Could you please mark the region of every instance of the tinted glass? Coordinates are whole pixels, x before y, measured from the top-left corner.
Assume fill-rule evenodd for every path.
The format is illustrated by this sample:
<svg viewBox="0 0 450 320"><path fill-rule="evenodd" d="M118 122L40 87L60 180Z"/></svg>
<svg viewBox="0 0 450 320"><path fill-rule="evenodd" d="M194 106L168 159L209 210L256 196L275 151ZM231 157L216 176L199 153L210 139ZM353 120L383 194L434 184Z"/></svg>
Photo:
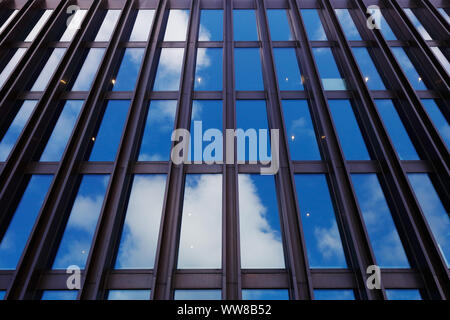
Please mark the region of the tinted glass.
<svg viewBox="0 0 450 320"><path fill-rule="evenodd" d="M47 10L43 11L41 16L33 28L24 40L26 42L30 42L34 41L39 32L43 27L47 21L50 17L53 12L53 10Z"/></svg>
<svg viewBox="0 0 450 320"><path fill-rule="evenodd" d="M370 90L385 90L386 88L381 78L379 73L372 60L367 48L352 48L355 57L358 63L364 78L367 85Z"/></svg>
<svg viewBox="0 0 450 320"><path fill-rule="evenodd" d="M45 61L47 61L41 70L40 73L30 91L44 91L54 72L58 66L66 50L65 48L55 48L49 58Z"/></svg>
<svg viewBox="0 0 450 320"><path fill-rule="evenodd" d="M75 300L77 299L78 291L76 290L45 290L42 295L41 300Z"/></svg>
<svg viewBox="0 0 450 320"><path fill-rule="evenodd" d="M249 175L240 174L238 178L239 188L239 212L241 259L241 267L245 269L254 268L283 268L285 267L280 225L280 221L274 180L273 176Z"/></svg>
<svg viewBox="0 0 450 320"><path fill-rule="evenodd" d="M149 35L153 20L154 16L154 10L138 10L138 12L132 32L130 36L130 41L147 41Z"/></svg>
<svg viewBox="0 0 450 320"><path fill-rule="evenodd" d="M3 31L9 24L12 20L17 14L20 11L16 9L16 10L13 11L8 17L5 21L0 27L0 35Z"/></svg>
<svg viewBox="0 0 450 320"><path fill-rule="evenodd" d="M108 295L108 300L149 300L150 298L150 290L109 290Z"/></svg>
<svg viewBox="0 0 450 320"><path fill-rule="evenodd" d="M113 91L133 91L135 87L136 82L145 49L141 48L127 48L125 52L122 62L114 83Z"/></svg>
<svg viewBox="0 0 450 320"><path fill-rule="evenodd" d="M286 10L267 10L267 15L271 37L272 40L277 41L286 41L293 40L289 24L287 12Z"/></svg>
<svg viewBox="0 0 450 320"><path fill-rule="evenodd" d="M434 54L437 58L446 72L450 75L450 63L449 61L443 53L441 49L438 47L430 47Z"/></svg>
<svg viewBox="0 0 450 320"><path fill-rule="evenodd" d="M421 295L419 290L415 289L386 289L386 293L388 300L422 300Z"/></svg>
<svg viewBox="0 0 450 320"><path fill-rule="evenodd" d="M183 59L184 49L180 48L162 48L157 72L153 89L155 91L178 91L180 83L180 79L182 67Z"/></svg>
<svg viewBox="0 0 450 320"><path fill-rule="evenodd" d="M196 268L221 269L222 243L222 175L204 175L187 175L186 179L184 195L181 230L178 260L178 269L184 269Z"/></svg>
<svg viewBox="0 0 450 320"><path fill-rule="evenodd" d="M355 300L355 296L353 290L334 290L320 289L316 289L315 291L314 289L314 294L315 300Z"/></svg>
<svg viewBox="0 0 450 320"><path fill-rule="evenodd" d="M358 41L362 40L359 32L348 9L335 9L336 14L339 20L340 24L344 31L345 35L349 41Z"/></svg>
<svg viewBox="0 0 450 320"><path fill-rule="evenodd" d="M70 100L65 103L62 113L61 113L48 142L40 159L40 161L59 161L65 149L77 120L80 112L83 105L84 101L80 100Z"/></svg>
<svg viewBox="0 0 450 320"><path fill-rule="evenodd" d="M242 292L242 300L289 300L289 291L286 289L275 289L271 290L267 289L262 289L258 290L254 289L243 289Z"/></svg>
<svg viewBox="0 0 450 320"><path fill-rule="evenodd" d="M223 41L223 10L201 10L200 26L199 37L199 41Z"/></svg>
<svg viewBox="0 0 450 320"><path fill-rule="evenodd" d="M28 238L31 232L52 180L53 176L49 175L37 175L32 176L9 225L4 236L3 237L0 242L0 269L15 269L18 262L25 247Z"/></svg>
<svg viewBox="0 0 450 320"><path fill-rule="evenodd" d="M233 13L234 37L234 41L256 41L259 39L256 24L256 18L254 10L234 10Z"/></svg>
<svg viewBox="0 0 450 320"><path fill-rule="evenodd" d="M105 175L86 175L83 178L71 210L69 218L53 264L53 269L66 269L72 265L77 265L80 269L84 269L85 265L91 246L92 241L102 206L108 182L109 176Z"/></svg>
<svg viewBox="0 0 450 320"><path fill-rule="evenodd" d="M120 10L108 10L103 21L101 25L94 41L109 41L111 37L117 22L120 16L121 12Z"/></svg>
<svg viewBox="0 0 450 320"><path fill-rule="evenodd" d="M315 175L304 174L302 175L295 175L295 180L300 210L309 263L311 268L346 268L347 265L333 205L325 175Z"/></svg>
<svg viewBox="0 0 450 320"><path fill-rule="evenodd" d="M186 41L187 30L189 18L189 10L170 10L170 11L165 34L164 41Z"/></svg>
<svg viewBox="0 0 450 320"><path fill-rule="evenodd" d="M174 300L221 300L221 290L175 290L174 295Z"/></svg>
<svg viewBox="0 0 450 320"><path fill-rule="evenodd" d="M96 137L92 140L94 144L89 160L90 161L114 161L116 156L124 125L128 112L130 101L124 100L113 100L109 101L102 119L102 121Z"/></svg>
<svg viewBox="0 0 450 320"><path fill-rule="evenodd" d="M303 82L296 54L294 48L274 48L273 50L277 73L278 78L278 82L280 90L303 90Z"/></svg>
<svg viewBox="0 0 450 320"><path fill-rule="evenodd" d="M324 89L327 90L347 90L346 81L342 77L334 59L334 57L331 48L313 48L313 52Z"/></svg>
<svg viewBox="0 0 450 320"><path fill-rule="evenodd" d="M69 25L68 25L66 30L62 36L59 41L63 42L66 41L71 41L74 36L79 29L82 23L87 12L87 10L77 10L74 12L73 10L70 19L70 24L68 20Z"/></svg>
<svg viewBox="0 0 450 320"><path fill-rule="evenodd" d="M126 213L119 249L115 265L115 269L152 269L154 265L164 198L166 179L166 175L135 175Z"/></svg>
<svg viewBox="0 0 450 320"><path fill-rule="evenodd" d="M293 160L320 160L321 158L318 147L316 136L311 117L307 100L283 100L282 102L286 127L287 136L289 143L291 158Z"/></svg>
<svg viewBox="0 0 450 320"><path fill-rule="evenodd" d="M409 81L415 90L428 90L422 78L417 71L408 56L403 48L399 47L395 47L391 49L396 57L403 71L406 75Z"/></svg>
<svg viewBox="0 0 450 320"><path fill-rule="evenodd" d="M446 143L448 148L450 148L450 126L448 122L443 115L441 111L435 101L430 99L422 100L422 103L432 121L439 132L442 138Z"/></svg>
<svg viewBox="0 0 450 320"><path fill-rule="evenodd" d="M105 48L91 48L83 64L71 90L74 91L88 91L91 87L92 83L102 60L104 54Z"/></svg>
<svg viewBox="0 0 450 320"><path fill-rule="evenodd" d="M417 30L424 39L425 40L432 40L431 36L429 34L418 19L417 18L411 9L407 8L402 9L404 10L406 14L413 24Z"/></svg>
<svg viewBox="0 0 450 320"><path fill-rule="evenodd" d="M301 9L301 13L303 20L308 36L310 41L326 41L327 37L317 10L313 9Z"/></svg>
<svg viewBox="0 0 450 320"><path fill-rule="evenodd" d="M19 62L26 51L28 49L24 48L18 48L8 62L1 72L0 75L0 89L4 84L7 80L12 72Z"/></svg>
<svg viewBox="0 0 450 320"><path fill-rule="evenodd" d="M194 90L221 91L222 89L222 48L197 48L197 58L195 79Z"/></svg>
<svg viewBox="0 0 450 320"><path fill-rule="evenodd" d="M235 48L235 70L236 90L264 90L264 86L263 82L261 65L260 52L259 48Z"/></svg>

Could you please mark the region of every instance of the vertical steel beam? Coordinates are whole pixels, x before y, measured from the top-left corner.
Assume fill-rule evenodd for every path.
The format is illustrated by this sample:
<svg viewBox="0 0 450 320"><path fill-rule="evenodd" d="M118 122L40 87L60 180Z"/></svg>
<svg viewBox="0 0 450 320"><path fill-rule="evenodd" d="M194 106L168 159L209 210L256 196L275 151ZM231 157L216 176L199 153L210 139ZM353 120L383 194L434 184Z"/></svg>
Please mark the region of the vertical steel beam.
<svg viewBox="0 0 450 320"><path fill-rule="evenodd" d="M173 274L177 264L177 256L182 207L184 193L185 171L185 164L175 165L171 160L169 163L170 167L168 177L163 208L163 213L154 272L151 298L155 300L166 300L172 297L171 289L172 289ZM185 44L185 48L176 117L176 123L175 127L179 129L189 129L191 116L193 81L195 75L196 47L199 29L200 9L200 0L191 0L190 15L189 19L187 40Z"/></svg>
<svg viewBox="0 0 450 320"><path fill-rule="evenodd" d="M328 104L315 61L310 43L300 13L298 0L290 0L290 13L293 23L295 36L301 48L302 58L300 62L304 73L306 87L311 92L312 115L318 125L322 138L321 150L323 156L329 167L332 194L335 195L337 210L337 219L342 231L342 240L348 258L348 262L355 274L357 287L356 292L357 298L362 299L377 300L386 298L383 290L369 290L365 284L367 267L376 263L358 204L356 200L348 168L331 116Z"/></svg>
<svg viewBox="0 0 450 320"><path fill-rule="evenodd" d="M159 42L163 39L167 14L168 1L160 1L157 6L139 75L136 86L130 106L130 112L127 118L124 135L121 140L110 183L107 190L98 226L94 236L93 245L88 257L87 267L85 269L85 278L78 296L82 300L88 299L90 300L101 299L105 297L103 282L106 270L112 267L118 240L120 239L121 229L125 215L127 200L133 176L132 171L140 146L141 139L137 138L142 135L146 122L147 94L153 83L158 61Z"/></svg>
<svg viewBox="0 0 450 320"><path fill-rule="evenodd" d="M222 259L223 271L222 294L223 299L228 300L236 300L241 299L241 276L239 226L238 185L238 169L235 145L234 160L234 164L226 164L224 161L223 170L223 235L223 246ZM225 0L223 2L224 11L223 56L223 77L224 89L223 87L224 128L223 133L227 129L236 129L236 123L234 67L234 48L233 25L233 1ZM226 144L224 144L224 159L226 159Z"/></svg>
<svg viewBox="0 0 450 320"><path fill-rule="evenodd" d="M431 235L426 223L423 219L423 214L420 207L415 198L404 169L380 117L373 98L366 84L333 8L329 1L321 0L325 21L342 54L341 61L345 68L348 79L354 89L356 111L362 121L360 126L365 132L371 142L368 146L381 165L381 177L388 191L386 195L389 203L394 204L394 210L391 211L413 267L421 271L428 297L439 299L444 298L444 288L450 287L447 268Z"/></svg>

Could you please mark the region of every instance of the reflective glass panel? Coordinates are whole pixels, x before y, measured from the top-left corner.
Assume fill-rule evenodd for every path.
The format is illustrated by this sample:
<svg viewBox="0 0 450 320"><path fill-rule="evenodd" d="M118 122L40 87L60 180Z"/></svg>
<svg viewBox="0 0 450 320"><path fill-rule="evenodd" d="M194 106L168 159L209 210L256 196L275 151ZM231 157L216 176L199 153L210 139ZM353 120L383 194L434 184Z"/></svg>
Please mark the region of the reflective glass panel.
<svg viewBox="0 0 450 320"><path fill-rule="evenodd" d="M432 40L431 36L429 34L418 19L417 18L411 9L407 8L402 9L404 10L406 14L417 30L424 39L425 40Z"/></svg>
<svg viewBox="0 0 450 320"><path fill-rule="evenodd" d="M94 41L100 42L101 41L109 41L111 37L117 22L120 16L121 12L120 10L107 10L107 12Z"/></svg>
<svg viewBox="0 0 450 320"><path fill-rule="evenodd" d="M335 61L331 48L313 48L313 52L324 89L327 90L347 90L346 81L342 77Z"/></svg>
<svg viewBox="0 0 450 320"><path fill-rule="evenodd" d="M379 21L380 23L379 28L381 32L386 40L391 41L397 40L397 38L393 31L381 12L380 11L379 16L376 15L373 17L377 18L378 16L380 20ZM377 10L375 11L379 11L381 10Z"/></svg>
<svg viewBox="0 0 450 320"><path fill-rule="evenodd" d="M409 268L409 264L390 211L380 184L376 174L351 174L354 187L365 224L371 243L377 263L381 268Z"/></svg>
<svg viewBox="0 0 450 320"><path fill-rule="evenodd" d="M0 161L5 161L7 159L29 119L38 101L32 100L24 101L19 111L16 115L13 121L10 125L7 132L5 134L0 140Z"/></svg>
<svg viewBox="0 0 450 320"><path fill-rule="evenodd" d="M449 24L450 24L450 17L447 13L444 8L438 8L439 11Z"/></svg>
<svg viewBox="0 0 450 320"><path fill-rule="evenodd" d="M254 90L264 90L260 54L259 48L237 48L234 50L235 58L235 70L236 90L245 90L249 91Z"/></svg>
<svg viewBox="0 0 450 320"><path fill-rule="evenodd" d="M256 25L256 18L254 10L234 10L233 13L234 37L234 41L259 41L258 33Z"/></svg>
<svg viewBox="0 0 450 320"><path fill-rule="evenodd" d="M444 141L447 145L448 148L450 148L450 126L448 122L443 115L441 111L435 101L431 99L423 99L422 103L432 121L439 132Z"/></svg>
<svg viewBox="0 0 450 320"><path fill-rule="evenodd" d="M87 10L83 10L79 9L81 10L72 11L72 14L71 14L69 19L71 19L69 23L69 21L67 21L68 25L67 28L62 36L59 41L64 42L71 41L74 36L79 29L82 23L87 12Z"/></svg>
<svg viewBox="0 0 450 320"><path fill-rule="evenodd" d="M108 300L149 300L150 298L150 290L109 290L108 293Z"/></svg>
<svg viewBox="0 0 450 320"><path fill-rule="evenodd" d="M65 149L77 120L80 112L82 108L84 101L80 100L68 100L65 104L48 142L40 159L40 161L60 161L62 155Z"/></svg>
<svg viewBox="0 0 450 320"><path fill-rule="evenodd" d="M183 61L184 48L162 48L157 72L154 84L153 91L178 91L180 84L180 79Z"/></svg>
<svg viewBox="0 0 450 320"><path fill-rule="evenodd" d="M105 50L104 48L90 48L85 60L71 89L73 91L88 91L91 87L93 81L99 67L101 63Z"/></svg>
<svg viewBox="0 0 450 320"><path fill-rule="evenodd" d="M329 100L329 104L330 108L343 151L347 160L371 160L353 111L350 101L346 100Z"/></svg>
<svg viewBox="0 0 450 320"><path fill-rule="evenodd" d="M3 300L6 293L6 291L2 291L4 290L0 291L0 300Z"/></svg>
<svg viewBox="0 0 450 320"><path fill-rule="evenodd" d="M287 136L289 143L291 158L293 160L305 161L306 160L320 160L321 158L317 142L316 135L311 118L307 100L283 100L282 103L286 128Z"/></svg>
<svg viewBox="0 0 450 320"><path fill-rule="evenodd" d="M53 74L58 66L62 58L66 51L66 48L55 48L52 53L48 58L38 77L34 83L30 91L44 91Z"/></svg>
<svg viewBox="0 0 450 320"><path fill-rule="evenodd" d="M174 293L174 300L221 300L221 290L175 290Z"/></svg>
<svg viewBox="0 0 450 320"><path fill-rule="evenodd" d="M166 179L166 175L153 175L135 175L127 209L119 248L115 266L116 269L153 269L154 265L164 198Z"/></svg>
<svg viewBox="0 0 450 320"><path fill-rule="evenodd" d="M84 270L85 265L91 246L92 241L103 202L109 178L109 175L84 175L77 195L73 204L69 218L53 264L52 269L67 269L70 265L75 265Z"/></svg>
<svg viewBox="0 0 450 320"><path fill-rule="evenodd" d="M183 207L178 259L178 269L197 269L201 268L214 269L221 269L222 245L222 176L215 174L192 175L190 174L186 176Z"/></svg>
<svg viewBox="0 0 450 320"><path fill-rule="evenodd" d="M417 71L408 56L405 51L402 47L393 47L391 49L400 65L403 71L409 80L409 81L415 90L428 90L422 78Z"/></svg>
<svg viewBox="0 0 450 320"><path fill-rule="evenodd" d="M0 74L0 88L2 88L4 84L7 80L19 62L26 51L28 49L24 48L18 48L13 55Z"/></svg>
<svg viewBox="0 0 450 320"><path fill-rule="evenodd" d="M450 63L442 52L440 48L438 47L430 47L430 48L433 52L446 72L450 75Z"/></svg>
<svg viewBox="0 0 450 320"><path fill-rule="evenodd" d="M199 41L223 41L223 10L202 10L201 13L200 22Z"/></svg>
<svg viewBox="0 0 450 320"><path fill-rule="evenodd" d="M30 42L34 41L34 40L47 21L50 17L53 12L53 10L45 10L40 18L34 26L33 28L24 40L24 42Z"/></svg>
<svg viewBox="0 0 450 320"><path fill-rule="evenodd" d="M15 269L18 262L24 249L46 195L51 183L53 176L49 175L36 175L32 176L7 229L5 234L0 242L0 269Z"/></svg>
<svg viewBox="0 0 450 320"><path fill-rule="evenodd" d="M189 18L189 10L175 10L171 9L169 14L164 41L186 41L187 30Z"/></svg>
<svg viewBox="0 0 450 320"><path fill-rule="evenodd" d="M130 41L147 41L147 40L149 36L154 16L154 10L138 10L138 12L134 25L132 32L130 36Z"/></svg>
<svg viewBox="0 0 450 320"><path fill-rule="evenodd" d="M197 58L195 78L194 90L219 91L223 90L222 89L222 48L197 48Z"/></svg>
<svg viewBox="0 0 450 320"><path fill-rule="evenodd" d="M289 300L289 291L286 289L243 289L242 292L242 300Z"/></svg>
<svg viewBox="0 0 450 320"><path fill-rule="evenodd" d="M419 290L415 289L385 289L388 300L422 300L421 295Z"/></svg>
<svg viewBox="0 0 450 320"><path fill-rule="evenodd" d="M355 298L354 291L349 289L340 290L332 289L331 290L325 289L315 289L314 292L315 300L355 300Z"/></svg>
<svg viewBox="0 0 450 320"><path fill-rule="evenodd" d="M335 12L339 20L341 26L345 34L345 35L349 41L358 41L362 40L362 39L353 19L348 9L335 9Z"/></svg>
<svg viewBox="0 0 450 320"><path fill-rule="evenodd" d="M409 180L414 190L416 197L419 202L425 217L437 243L444 258L448 266L450 267L450 219L428 175L419 173L417 174L408 174Z"/></svg>
<svg viewBox="0 0 450 320"><path fill-rule="evenodd" d="M114 161L117 153L123 129L128 112L130 101L126 100L110 100L108 103L99 129L96 136L92 140L94 144L89 160L90 161Z"/></svg>
<svg viewBox="0 0 450 320"><path fill-rule="evenodd" d="M18 11L17 9L13 11L8 17L5 21L0 27L0 35L3 31L9 24L15 16L16 16L19 11L19 9Z"/></svg>
<svg viewBox="0 0 450 320"><path fill-rule="evenodd" d="M150 102L146 125L143 136L138 161L168 161L170 157L171 145L171 137L174 126L175 114L176 114L177 102L176 100L153 100Z"/></svg>
<svg viewBox="0 0 450 320"><path fill-rule="evenodd" d="M245 269L278 268L285 268L282 239L281 235L280 222L274 177L270 176L239 174L238 178L239 192L239 213L240 235L241 261L241 267Z"/></svg>
<svg viewBox="0 0 450 320"><path fill-rule="evenodd" d="M334 209L326 177L322 174L303 174L299 175L295 175L295 180L301 216L309 263L311 268L346 268L347 264L337 223Z"/></svg>
<svg viewBox="0 0 450 320"><path fill-rule="evenodd" d="M367 85L370 90L385 90L386 88L380 75L372 60L367 48L352 48L353 53L358 63L364 78Z"/></svg>
<svg viewBox="0 0 450 320"><path fill-rule="evenodd" d="M136 82L142 60L145 50L144 48L129 48L125 50L122 62L114 83L113 91L133 91L135 87Z"/></svg>
<svg viewBox="0 0 450 320"><path fill-rule="evenodd" d="M393 143L401 160L420 160L420 159L414 147L395 107L391 100L375 100L377 107Z"/></svg>
<svg viewBox="0 0 450 320"><path fill-rule="evenodd" d="M310 41L326 41L327 37L317 10L315 9L301 9L301 13L303 20L308 36Z"/></svg>
<svg viewBox="0 0 450 320"><path fill-rule="evenodd" d="M45 290L42 295L41 300L52 300L56 301L63 300L75 300L77 299L78 291L76 290Z"/></svg>
<svg viewBox="0 0 450 320"><path fill-rule="evenodd" d="M267 15L269 26L272 41L288 41L293 40L289 24L287 12L286 10L279 10L269 9L267 11Z"/></svg>
<svg viewBox="0 0 450 320"><path fill-rule="evenodd" d="M278 78L278 82L280 90L304 90L302 77L294 48L274 48L273 50L277 73Z"/></svg>

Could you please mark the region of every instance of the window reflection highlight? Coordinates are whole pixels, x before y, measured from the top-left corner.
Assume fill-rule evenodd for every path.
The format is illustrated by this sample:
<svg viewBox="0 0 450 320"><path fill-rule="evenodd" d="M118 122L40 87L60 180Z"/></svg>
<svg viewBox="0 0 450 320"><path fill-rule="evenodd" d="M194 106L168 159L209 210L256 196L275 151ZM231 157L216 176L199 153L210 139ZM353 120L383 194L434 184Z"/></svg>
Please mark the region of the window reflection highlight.
<svg viewBox="0 0 450 320"><path fill-rule="evenodd" d="M197 58L195 78L194 90L221 91L222 89L222 48L197 48Z"/></svg>
<svg viewBox="0 0 450 320"><path fill-rule="evenodd" d="M125 52L122 62L114 83L113 91L133 91L135 87L136 82L145 49L141 48L127 48Z"/></svg>
<svg viewBox="0 0 450 320"><path fill-rule="evenodd" d="M105 41L109 41L115 28L117 22L120 16L121 12L120 10L107 10L107 12L94 40L94 41L98 42Z"/></svg>
<svg viewBox="0 0 450 320"><path fill-rule="evenodd" d="M346 37L349 41L361 41L362 39L353 19L348 9L335 9L335 12Z"/></svg>
<svg viewBox="0 0 450 320"><path fill-rule="evenodd" d="M400 47L395 47L391 49L400 65L403 71L407 77L409 81L415 90L427 90L427 87L424 82L422 77L419 74L406 53L404 48Z"/></svg>
<svg viewBox="0 0 450 320"><path fill-rule="evenodd" d="M201 13L200 22L199 41L223 41L223 10L202 10Z"/></svg>
<svg viewBox="0 0 450 320"><path fill-rule="evenodd" d="M150 290L109 290L108 292L108 296L107 300L149 300L150 298Z"/></svg>
<svg viewBox="0 0 450 320"><path fill-rule="evenodd" d="M276 67L278 79L278 82L280 90L304 90L302 77L300 72L300 68L297 59L296 53L294 48L274 48L273 51Z"/></svg>
<svg viewBox="0 0 450 320"><path fill-rule="evenodd" d="M185 41L186 39L187 30L189 18L189 10L174 10L170 10L164 41Z"/></svg>
<svg viewBox="0 0 450 320"><path fill-rule="evenodd" d="M53 10L45 10L33 28L24 40L24 42L30 42L34 41L38 34L45 24L50 17L53 12Z"/></svg>
<svg viewBox="0 0 450 320"><path fill-rule="evenodd" d="M174 293L174 300L221 300L221 290L175 290Z"/></svg>
<svg viewBox="0 0 450 320"><path fill-rule="evenodd" d="M238 178L239 192L239 212L240 234L241 258L241 267L245 269L274 268L285 268L282 240L281 235L280 222L274 178L270 176L253 175L239 174Z"/></svg>
<svg viewBox="0 0 450 320"><path fill-rule="evenodd" d="M289 300L289 291L286 289L276 289L272 290L268 289L243 289L242 292L242 300Z"/></svg>
<svg viewBox="0 0 450 320"><path fill-rule="evenodd" d="M73 17L72 18L67 28L62 36L59 41L64 42L68 42L72 40L76 33L79 29L78 28L81 24L82 23L87 12L87 10L83 10L79 9L81 10L76 10L71 17Z"/></svg>
<svg viewBox="0 0 450 320"><path fill-rule="evenodd" d="M99 67L101 63L105 50L104 48L92 48L87 55L78 75L71 90L74 91L88 91L91 87L93 81Z"/></svg>
<svg viewBox="0 0 450 320"><path fill-rule="evenodd" d="M323 26L318 12L316 9L301 9L301 15L310 41L324 41L328 40Z"/></svg>
<svg viewBox="0 0 450 320"><path fill-rule="evenodd" d="M0 74L0 88L2 88L4 84L12 73L19 62L26 51L28 49L24 48L18 48L8 62Z"/></svg>
<svg viewBox="0 0 450 320"><path fill-rule="evenodd" d="M321 79L322 80L322 84L325 90L347 90L346 80L342 78L339 70L334 58L331 48L313 48L313 52Z"/></svg>
<svg viewBox="0 0 450 320"><path fill-rule="evenodd" d="M181 73L183 60L184 48L162 48L158 67L153 89L153 91L179 91Z"/></svg>
<svg viewBox="0 0 450 320"><path fill-rule="evenodd" d="M154 16L154 10L138 10L138 12L134 25L133 29L130 36L129 41L147 41L147 40L149 36Z"/></svg>
<svg viewBox="0 0 450 320"><path fill-rule="evenodd" d="M277 10L269 9L267 11L267 15L269 26L272 41L288 41L293 40L289 24L288 16L286 10Z"/></svg>
<svg viewBox="0 0 450 320"><path fill-rule="evenodd" d="M439 132L444 141L447 145L448 148L450 148L450 126L448 122L445 118L435 101L431 99L423 99L422 103L432 121Z"/></svg>
<svg viewBox="0 0 450 320"><path fill-rule="evenodd" d="M42 68L40 73L34 84L30 90L31 91L44 91L53 74L58 66L66 50L65 48L55 48L50 56L47 61L44 67Z"/></svg>
<svg viewBox="0 0 450 320"><path fill-rule="evenodd" d="M353 53L357 61L363 75L365 81L367 85L370 90L385 90L386 88L380 75L369 53L367 48L352 48Z"/></svg>
<svg viewBox="0 0 450 320"><path fill-rule="evenodd" d="M214 174L206 174L202 175L187 175L185 186L180 240L177 269L196 269L200 268L215 269L221 269L222 244L222 176Z"/></svg>

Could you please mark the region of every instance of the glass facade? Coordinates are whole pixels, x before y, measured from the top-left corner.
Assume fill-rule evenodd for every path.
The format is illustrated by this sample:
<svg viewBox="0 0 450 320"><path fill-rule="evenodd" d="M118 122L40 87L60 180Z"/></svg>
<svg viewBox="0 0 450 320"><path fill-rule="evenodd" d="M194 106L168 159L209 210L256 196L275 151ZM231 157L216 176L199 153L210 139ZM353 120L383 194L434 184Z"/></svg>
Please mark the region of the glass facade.
<svg viewBox="0 0 450 320"><path fill-rule="evenodd" d="M95 2L79 1L80 9L66 26L65 10L56 10L58 1L43 1L41 7L25 10L19 1L1 2L0 9L8 8L0 19L0 90L0 299L74 300L81 299L125 300L171 299L184 300L393 300L448 299L448 269L450 264L448 147L450 143L448 84L448 43L440 35L441 24L433 20L437 12L447 19L450 8L442 1L429 1L429 6L405 1L380 11L378 31L366 27L366 11L345 1L254 0L212 1L187 0L135 1L106 1L95 8ZM383 289L369 290L362 275L370 264L381 267ZM61 279L66 269L75 266L85 273L80 290L70 290ZM277 168L273 174L263 174L270 165ZM44 279L39 286L29 279Z"/></svg>

